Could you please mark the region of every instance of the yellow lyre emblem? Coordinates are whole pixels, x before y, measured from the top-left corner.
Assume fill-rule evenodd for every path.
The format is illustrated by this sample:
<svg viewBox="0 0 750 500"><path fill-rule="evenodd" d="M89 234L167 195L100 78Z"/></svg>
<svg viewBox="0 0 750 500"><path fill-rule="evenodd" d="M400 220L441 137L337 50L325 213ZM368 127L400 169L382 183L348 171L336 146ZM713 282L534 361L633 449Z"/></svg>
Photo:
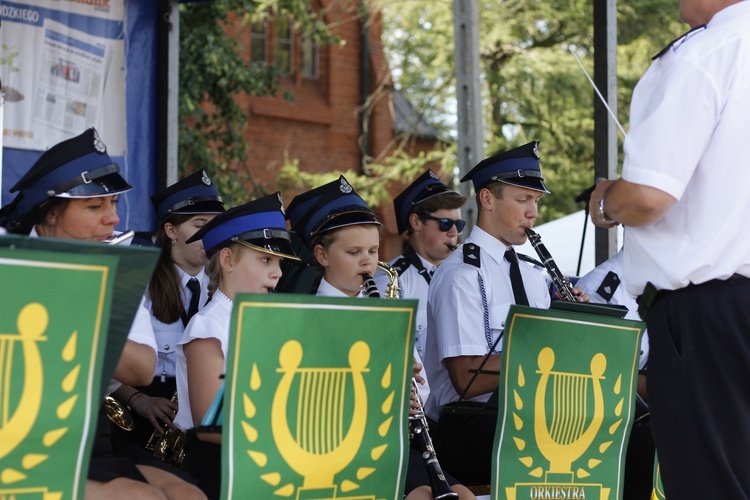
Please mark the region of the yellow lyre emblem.
<svg viewBox="0 0 750 500"><path fill-rule="evenodd" d="M538 355L538 365L541 376L537 387L535 399L535 436L539 449L550 464L549 473L570 473L572 478L571 464L580 458L591 445L601 426L604 415L604 400L601 384L606 366L606 357L599 352L592 359L590 365L590 375L552 371L555 360L554 350L546 346ZM553 389L552 402L551 429L548 425L546 401L548 383L551 378ZM593 392L593 411L589 410L587 402L589 389Z"/></svg>
<svg viewBox="0 0 750 500"><path fill-rule="evenodd" d="M0 498L11 498L23 494L39 495L46 500L57 500L62 498L62 492L51 490L46 484L47 476L31 473L38 466L50 460L50 450L68 431L68 427L44 428L41 433L34 427L40 425L40 411L48 398L44 397L45 382L43 357L38 344L49 340L45 335L49 325L49 313L41 303L30 303L23 307L17 317L17 333L0 333L0 460L3 465L0 469ZM65 399L57 405L54 415L62 422L71 415L79 396L73 394L80 370L80 365L76 363L60 382L61 393L54 393L55 398L61 396ZM65 363L75 363L77 335L74 331L63 346L60 356ZM14 386L20 386L21 390L17 400L12 395ZM13 364L23 361L23 369L14 369ZM29 437L41 434L41 440L37 441ZM21 383L10 378L21 377ZM16 352L19 346L22 354Z"/></svg>
<svg viewBox="0 0 750 500"><path fill-rule="evenodd" d="M538 453L548 462L549 466L535 465L534 449L527 449L527 441L519 434L525 426L520 413L525 403L520 393L526 385L526 378L522 366L518 365L516 387L513 391L515 429L520 432L513 440L518 451L522 453L518 460L528 468L528 475L541 482L518 483L513 487L506 487L506 494L509 499L517 498L516 488L522 486L529 489L531 498L581 498L594 497L604 500L608 499L611 489L597 482L589 484L586 480L603 461L597 456L606 452L613 443L611 436L616 432L623 420L622 375L618 375L612 387L613 396L618 397L617 403L608 403L602 385L607 367L607 357L601 353L593 354L589 366L589 373L576 373L553 370L555 363L555 354L552 348L544 347L539 352L537 362L539 378L534 392L533 431ZM605 434L601 432L607 408L613 411L615 419ZM578 462L587 455L584 466L579 466L574 470L573 464Z"/></svg>
<svg viewBox="0 0 750 500"><path fill-rule="evenodd" d="M303 488L326 488L334 485L334 476L350 463L360 447L365 431L367 411L367 393L362 374L368 370L369 348L364 342L358 342L351 347L349 353L349 368L300 368L302 357L302 347L297 341L289 341L282 347L280 355L280 371L283 375L275 394L272 410L272 429L277 448L288 465L304 478ZM290 429L287 414L287 405L292 383L298 376L300 380L299 399L302 404L298 409L294 421L295 429ZM354 399L352 413L349 417L344 414L344 393L347 382L347 375L351 375ZM345 432L348 419L348 428Z"/></svg>
<svg viewBox="0 0 750 500"><path fill-rule="evenodd" d="M33 303L24 307L17 317L18 334L0 333L0 385L2 397L0 399L0 460L6 457L24 441L36 422L42 402L43 382L42 358L37 343L46 340L43 336L48 326L49 317L46 309L41 304ZM10 380L5 378L11 373L14 359L14 351L17 344L22 348L24 365L23 374L24 382L22 394L15 409L10 408ZM5 483L5 470L0 480Z"/></svg>
<svg viewBox="0 0 750 500"><path fill-rule="evenodd" d="M360 488L357 482L371 475L377 469L367 466L358 466L351 478L336 476L352 465L362 446L368 426L368 392L364 375L369 372L370 349L367 343L357 340L348 350L348 367L302 367L303 347L297 340L288 340L279 350L279 367L276 371L281 377L273 395L271 406L271 429L275 450L289 469L302 478L302 486L296 486L293 481L284 481L280 469L260 475L263 481L275 487L274 494L280 497L327 499L347 499L340 495ZM379 384L389 394L379 407L385 419L377 424L377 434L383 438L390 432L395 391L392 386L391 367L387 366ZM251 397L245 394L243 429L248 442L258 444L259 434L251 422L258 410ZM265 468L270 461L267 454L255 446L247 453L259 468ZM263 382L255 364L251 371L250 389L257 392ZM382 458L387 445L372 447L368 456L373 463ZM360 491L356 499L373 499L376 497Z"/></svg>

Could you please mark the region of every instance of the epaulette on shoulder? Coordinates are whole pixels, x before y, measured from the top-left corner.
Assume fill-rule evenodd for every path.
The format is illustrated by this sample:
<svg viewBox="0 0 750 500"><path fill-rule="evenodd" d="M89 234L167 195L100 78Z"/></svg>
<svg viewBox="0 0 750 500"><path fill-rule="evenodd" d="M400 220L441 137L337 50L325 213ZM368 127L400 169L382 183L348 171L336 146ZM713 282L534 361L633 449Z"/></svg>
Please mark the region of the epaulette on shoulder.
<svg viewBox="0 0 750 500"><path fill-rule="evenodd" d="M481 266L480 257L480 247L477 245L472 243L468 243L463 245L463 257L464 263L470 264L478 268L482 267Z"/></svg>
<svg viewBox="0 0 750 500"><path fill-rule="evenodd" d="M517 257L521 260L530 263L543 269L545 267L544 264L537 260L527 255L519 253L517 253Z"/></svg>
<svg viewBox="0 0 750 500"><path fill-rule="evenodd" d="M408 268L409 268L411 264L408 259L404 255L402 257L395 261L392 266L397 272L400 277Z"/></svg>

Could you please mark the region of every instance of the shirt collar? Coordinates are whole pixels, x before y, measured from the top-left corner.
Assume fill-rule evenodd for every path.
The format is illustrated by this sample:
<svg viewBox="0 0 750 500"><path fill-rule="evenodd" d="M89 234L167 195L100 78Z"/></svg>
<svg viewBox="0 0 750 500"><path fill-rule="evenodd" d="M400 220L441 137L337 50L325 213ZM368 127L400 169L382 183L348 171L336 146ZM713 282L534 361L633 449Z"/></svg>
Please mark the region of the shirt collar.
<svg viewBox="0 0 750 500"><path fill-rule="evenodd" d="M184 289L187 285L188 281L193 278L195 278L201 283L203 283L205 275L205 268L201 268L201 269L195 276L191 276L185 272L182 268L175 264L173 264L180 278L181 283Z"/></svg>
<svg viewBox="0 0 750 500"><path fill-rule="evenodd" d="M504 260L504 255L508 248L505 244L479 227L475 225L470 234L470 241L480 247L485 254L485 252L494 260L501 266Z"/></svg>
<svg viewBox="0 0 750 500"><path fill-rule="evenodd" d="M331 297L349 297L345 293L341 291L337 288L332 285L323 277L320 282L316 295L320 296ZM360 292L356 297L362 297L362 292Z"/></svg>
<svg viewBox="0 0 750 500"><path fill-rule="evenodd" d="M415 253L419 259L421 261L424 268L427 272L431 274L435 272L434 271L438 267L433 264L424 258L417 252L415 252Z"/></svg>

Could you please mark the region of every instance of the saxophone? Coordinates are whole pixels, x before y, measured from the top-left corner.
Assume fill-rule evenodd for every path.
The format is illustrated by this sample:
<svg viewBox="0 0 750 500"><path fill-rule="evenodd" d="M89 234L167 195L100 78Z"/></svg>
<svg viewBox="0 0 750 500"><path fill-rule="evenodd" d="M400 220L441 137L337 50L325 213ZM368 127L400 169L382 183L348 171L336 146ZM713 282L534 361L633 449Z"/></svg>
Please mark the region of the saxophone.
<svg viewBox="0 0 750 500"><path fill-rule="evenodd" d="M399 275L395 268L384 262L378 260L377 267L388 275L389 281L383 298L392 299L399 299L400 290ZM364 275L363 291L363 295L373 298L378 298L381 296L373 278L368 274Z"/></svg>
<svg viewBox="0 0 750 500"><path fill-rule="evenodd" d="M171 428L166 423L163 427L163 433L159 434L155 429L145 446L146 450L151 452L155 457L168 464L180 467L184 461L185 455L184 447L185 439L185 433ZM178 402L178 395L176 391L170 401Z"/></svg>
<svg viewBox="0 0 750 500"><path fill-rule="evenodd" d="M423 403L420 398L416 380L412 378L411 390L419 401L420 406L417 415L409 416L411 434L424 461L428 473L433 499L440 499L459 498L458 493L454 492L446 479L435 452L430 434L426 417L423 410ZM398 273L395 268L379 260L378 268L384 271L390 278L383 298L390 299L398 299L400 295L400 286ZM372 277L365 274L363 294L368 297L379 298L380 294Z"/></svg>

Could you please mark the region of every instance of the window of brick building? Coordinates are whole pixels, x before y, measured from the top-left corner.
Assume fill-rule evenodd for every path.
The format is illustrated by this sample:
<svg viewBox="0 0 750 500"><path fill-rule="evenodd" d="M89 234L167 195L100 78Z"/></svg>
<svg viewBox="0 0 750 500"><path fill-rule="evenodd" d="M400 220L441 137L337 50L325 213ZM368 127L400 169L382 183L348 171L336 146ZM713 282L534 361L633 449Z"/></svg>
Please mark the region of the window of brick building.
<svg viewBox="0 0 750 500"><path fill-rule="evenodd" d="M267 22L253 23L251 29L251 40L250 57L251 61L261 61L274 64L280 75L285 76L299 75L303 78L316 80L319 76L319 68L318 47L312 36L296 35L294 31L293 24L289 18L278 17Z"/></svg>
<svg viewBox="0 0 750 500"><path fill-rule="evenodd" d="M252 62L259 61L267 61L268 47L268 27L266 22L258 22L251 25L251 52L250 57Z"/></svg>

